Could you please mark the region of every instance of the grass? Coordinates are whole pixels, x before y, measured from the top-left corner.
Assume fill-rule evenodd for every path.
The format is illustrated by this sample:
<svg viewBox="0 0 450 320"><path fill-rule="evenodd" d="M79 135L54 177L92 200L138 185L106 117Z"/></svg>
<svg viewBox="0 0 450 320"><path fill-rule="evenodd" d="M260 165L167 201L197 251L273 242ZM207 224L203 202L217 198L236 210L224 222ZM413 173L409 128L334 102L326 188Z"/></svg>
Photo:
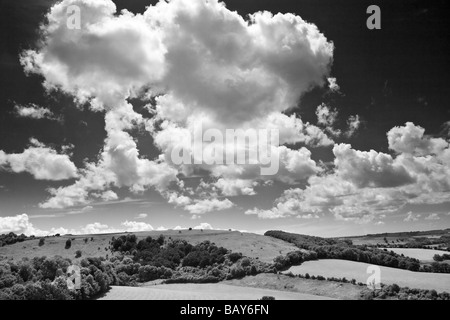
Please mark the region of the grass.
<svg viewBox="0 0 450 320"><path fill-rule="evenodd" d="M304 274L308 273L311 275L329 277L345 278L349 280L354 279L358 282L365 283L370 275L366 272L370 264L341 260L320 260L318 261L308 261L299 266L293 266L286 272L291 272L294 274ZM424 273L419 273L406 270L384 267L380 267L381 271L381 282L385 284L396 284L402 287L406 287L424 289L430 290L434 289L439 292L450 292L450 274Z"/></svg>
<svg viewBox="0 0 450 320"><path fill-rule="evenodd" d="M430 262L434 261L433 256L437 254L440 255L446 254L450 254L450 252L446 251L438 250L425 249L393 248L387 248L387 250L392 251L396 252L395 253L420 260L422 262Z"/></svg>
<svg viewBox="0 0 450 320"><path fill-rule="evenodd" d="M179 231L156 231L135 233L139 239L143 239L148 236L157 237L162 233L166 238L179 239L183 239L192 244L196 244L208 240L215 244L226 248L235 252L240 252L245 256L257 258L264 262L272 262L275 257L279 255L285 255L289 252L298 250L295 246L278 239L255 234L237 232L206 230L202 231L198 230L182 230L180 234ZM75 260L75 255L77 250L81 250L82 254L81 259L88 257L105 257L108 253L111 257L111 251L104 249L109 247L109 242L113 236L117 237L123 234L108 234L103 235L66 236L46 238L43 246L39 246L39 239L31 240L6 246L0 248L0 256L20 260L25 257L31 258L44 256L51 257L57 255ZM75 239L72 244L70 249L65 249L65 243L67 239ZM85 237L89 239L87 243L84 242ZM90 241L92 236L95 241Z"/></svg>
<svg viewBox="0 0 450 320"><path fill-rule="evenodd" d="M309 279L293 278L285 275L273 274L257 274L259 275L246 277L242 279L237 279L226 281L225 283L239 286L268 289L272 290L296 292L304 294L320 296L343 300L355 300L359 299L361 291L365 288L349 284L327 281L322 281Z"/></svg>
<svg viewBox="0 0 450 320"><path fill-rule="evenodd" d="M333 300L330 298L313 295L298 293L249 287L237 286L225 284L171 284L169 285L157 285L146 287L112 287L110 291L100 298L100 300L256 300L260 299L264 296L273 296L277 300Z"/></svg>

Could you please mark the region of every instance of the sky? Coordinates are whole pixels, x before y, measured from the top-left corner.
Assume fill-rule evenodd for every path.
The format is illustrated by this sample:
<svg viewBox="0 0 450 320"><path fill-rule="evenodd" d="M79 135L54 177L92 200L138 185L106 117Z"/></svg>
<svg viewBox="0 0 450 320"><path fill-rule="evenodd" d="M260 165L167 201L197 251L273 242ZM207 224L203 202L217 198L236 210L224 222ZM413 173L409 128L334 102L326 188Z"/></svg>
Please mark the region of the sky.
<svg viewBox="0 0 450 320"><path fill-rule="evenodd" d="M450 68L446 1L432 1L232 0L174 0L170 1L130 0L48 0L26 1L0 0L0 233L16 232L31 235L103 233L121 231L132 232L178 228L233 229L261 233L271 229L328 237L450 228L450 93L447 82ZM278 157L279 170L274 175L262 175L258 164L180 164L173 160L173 151L181 148L194 155L190 139L200 122L205 129L277 130L280 142L269 151ZM381 11L381 29L367 29L368 5L378 5ZM73 20L72 5L80 9L80 28L70 25ZM249 147L261 147L260 140Z"/></svg>

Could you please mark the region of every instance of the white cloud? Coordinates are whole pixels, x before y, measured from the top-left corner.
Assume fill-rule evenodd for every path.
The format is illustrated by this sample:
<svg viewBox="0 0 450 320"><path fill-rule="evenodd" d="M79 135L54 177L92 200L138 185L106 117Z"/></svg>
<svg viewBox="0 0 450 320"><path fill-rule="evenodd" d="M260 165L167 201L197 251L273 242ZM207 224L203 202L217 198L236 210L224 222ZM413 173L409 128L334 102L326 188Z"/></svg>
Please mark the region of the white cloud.
<svg viewBox="0 0 450 320"><path fill-rule="evenodd" d="M355 150L348 144L340 144L334 146L333 152L335 156L334 162L337 174L347 181L351 181L360 188L367 187L394 187L413 183L415 180L401 163L396 162L390 155L377 152L373 150L368 152Z"/></svg>
<svg viewBox="0 0 450 320"><path fill-rule="evenodd" d="M71 232L71 234L103 234L120 232L119 230L110 228L108 225L96 222L87 225L80 230L79 232Z"/></svg>
<svg viewBox="0 0 450 320"><path fill-rule="evenodd" d="M195 200L194 203L185 206L184 209L188 211L192 214L204 214L209 212L226 210L231 208L235 206L230 200L226 199L222 200L216 199L205 199L201 200Z"/></svg>
<svg viewBox="0 0 450 320"><path fill-rule="evenodd" d="M358 131L361 126L361 120L358 114L354 116L350 116L348 120L347 119L347 124L348 128L346 132L345 133L346 137L350 138L351 137Z"/></svg>
<svg viewBox="0 0 450 320"><path fill-rule="evenodd" d="M35 119L39 120L39 119L60 120L60 118L56 117L52 111L47 108L45 108L38 106L34 104L30 104L27 106L19 105L15 105L14 109L15 113L18 117Z"/></svg>
<svg viewBox="0 0 450 320"><path fill-rule="evenodd" d="M133 192L140 192L152 187L163 193L177 180L177 173L192 174L198 168L174 167L167 156L176 143L185 143L183 139L177 140L200 118L212 127L221 129L236 127L247 129L257 123L269 123L271 115L277 119L276 128L284 129L283 123L291 122L284 134L284 139L314 145L329 145L333 143L320 128L303 122L295 117L282 117L281 112L297 105L300 96L315 86L323 86L331 65L334 47L315 26L292 14L254 13L247 21L236 12L232 12L216 0L175 0L148 7L144 14L135 14L125 11L117 13L114 3L108 0L65 0L53 6L47 15L48 24L42 26L43 39L38 49L23 51L21 61L26 72L41 74L45 79L44 84L48 90L58 89L71 94L81 103L90 102L92 110L105 112L105 126L107 137L98 162L86 164L80 175L80 179L70 186L50 189L51 197L40 206L44 208L62 208L75 205L85 205L101 193L109 200L107 192L111 187L128 188ZM295 151L283 147L283 166L279 180L290 183L304 179L318 171L306 149ZM153 137L163 156L153 160L141 156L130 130L145 127ZM230 208L234 205L228 200L190 200L180 197L171 197L173 204L180 203L193 213ZM126 100L132 97L157 97L153 119L143 119ZM230 176L221 168L199 166L218 178L248 180L256 180L254 169L248 167L236 168L237 176ZM78 5L83 13L81 30L67 30L66 13L68 5ZM248 187L244 192L251 192Z"/></svg>
<svg viewBox="0 0 450 320"><path fill-rule="evenodd" d="M220 178L214 185L219 189L220 189L222 194L226 196L250 195L256 195L254 188L257 184L251 180L237 179L233 180L234 179L226 179Z"/></svg>
<svg viewBox="0 0 450 320"><path fill-rule="evenodd" d="M76 167L67 154L58 154L56 150L46 146L35 139L30 139L31 146L20 153L7 154L0 150L0 169L18 173L26 172L30 174L37 180L46 180L57 181L70 179L78 176Z"/></svg>
<svg viewBox="0 0 450 320"><path fill-rule="evenodd" d="M122 223L122 226L124 226L128 232L135 232L152 231L153 229L153 227L149 224L142 222L128 221L126 221Z"/></svg>
<svg viewBox="0 0 450 320"><path fill-rule="evenodd" d="M290 203L281 203L281 202L276 205L278 206L268 210L264 210L256 208L248 210L244 213L247 215L255 215L262 219L277 219L292 216L303 219L316 219L320 217L314 214L307 214L299 215L296 211L296 204Z"/></svg>
<svg viewBox="0 0 450 320"><path fill-rule="evenodd" d="M0 217L0 234L6 234L12 232L16 234L24 234L27 236L45 236L57 234L67 234L69 230L62 228L53 228L48 231L44 231L34 227L32 223L29 221L30 217L26 214L20 214L20 215L4 217Z"/></svg>
<svg viewBox="0 0 450 320"><path fill-rule="evenodd" d="M144 213L140 213L142 214L137 214L139 215L135 218L138 219L144 219L148 217L148 214Z"/></svg>
<svg viewBox="0 0 450 320"><path fill-rule="evenodd" d="M93 207L91 206L88 206L84 207L79 210L73 210L66 213L69 215L74 215L81 214L89 212L93 210Z"/></svg>
<svg viewBox="0 0 450 320"><path fill-rule="evenodd" d="M431 214L424 219L426 220L440 220L440 218L438 214L434 213L432 214Z"/></svg>
<svg viewBox="0 0 450 320"><path fill-rule="evenodd" d="M316 115L318 120L318 124L324 126L326 131L333 135L337 137L341 135L341 130L333 128L337 120L338 114L338 112L335 108L334 110L330 109L330 107L325 104L321 104L323 105L318 106L316 110Z"/></svg>
<svg viewBox="0 0 450 320"><path fill-rule="evenodd" d="M213 230L213 227L208 223L201 223L201 224L193 228L195 230Z"/></svg>
<svg viewBox="0 0 450 320"><path fill-rule="evenodd" d="M425 129L410 122L407 122L405 126L399 127L395 127L387 133L389 146L390 149L398 153L410 154L420 156L425 156L433 154L441 154L444 150L449 148L449 143L441 138L432 138L424 135Z"/></svg>
<svg viewBox="0 0 450 320"><path fill-rule="evenodd" d="M413 222L418 221L421 216L420 214L414 214L414 213L410 211L411 212L408 212L405 219L403 220L406 222Z"/></svg>
<svg viewBox="0 0 450 320"><path fill-rule="evenodd" d="M11 232L18 234L22 234L23 233L29 236L33 234L35 230L31 222L29 222L28 214L24 214L11 217L0 217L0 234L5 234Z"/></svg>
<svg viewBox="0 0 450 320"><path fill-rule="evenodd" d="M100 198L104 201L108 201L106 202L118 200L118 195L114 192L111 190L110 190L103 192L100 196Z"/></svg>
<svg viewBox="0 0 450 320"><path fill-rule="evenodd" d="M340 87L337 83L337 79L333 77L330 77L326 80L328 80L328 84L329 88L332 92L340 92Z"/></svg>

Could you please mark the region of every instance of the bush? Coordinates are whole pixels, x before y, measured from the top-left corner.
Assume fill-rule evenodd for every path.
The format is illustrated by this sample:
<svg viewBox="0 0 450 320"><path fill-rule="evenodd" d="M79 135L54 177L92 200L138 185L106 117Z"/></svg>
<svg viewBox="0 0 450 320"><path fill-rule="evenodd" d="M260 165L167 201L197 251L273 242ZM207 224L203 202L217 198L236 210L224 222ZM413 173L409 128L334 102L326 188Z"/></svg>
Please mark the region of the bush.
<svg viewBox="0 0 450 320"><path fill-rule="evenodd" d="M261 300L275 300L275 297L271 296L263 296Z"/></svg>
<svg viewBox="0 0 450 320"><path fill-rule="evenodd" d="M45 240L46 239L42 238L39 240L39 244L38 244L40 247L44 245L45 244Z"/></svg>
<svg viewBox="0 0 450 320"><path fill-rule="evenodd" d="M68 239L65 244L65 249L70 249L72 244L72 241L69 239Z"/></svg>
<svg viewBox="0 0 450 320"><path fill-rule="evenodd" d="M242 258L242 253L233 252L228 255L228 259L232 262L234 263L238 261L238 260Z"/></svg>
<svg viewBox="0 0 450 320"><path fill-rule="evenodd" d="M80 258L82 255L82 251L81 250L77 250L75 254L75 258Z"/></svg>

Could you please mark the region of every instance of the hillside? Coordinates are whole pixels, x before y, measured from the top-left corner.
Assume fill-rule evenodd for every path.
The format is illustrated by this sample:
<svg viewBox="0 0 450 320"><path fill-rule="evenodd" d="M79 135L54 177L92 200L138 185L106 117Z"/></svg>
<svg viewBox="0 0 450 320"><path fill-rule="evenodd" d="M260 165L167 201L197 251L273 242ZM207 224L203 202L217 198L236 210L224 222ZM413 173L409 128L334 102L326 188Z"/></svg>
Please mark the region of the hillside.
<svg viewBox="0 0 450 320"><path fill-rule="evenodd" d="M157 237L161 234L168 238L185 240L194 245L202 242L208 240L215 244L226 248L234 252L240 252L245 256L258 259L263 262L272 263L275 257L281 255L285 255L289 252L299 250L295 246L281 240L270 237L255 234L232 231L198 230L186 230L176 231L171 230L162 232L157 231L134 233L139 240L144 239L148 236ZM89 257L105 257L112 254L108 247L112 237L117 237L123 234L112 234L71 236L51 237L45 238L45 242L43 246L39 246L39 239L30 240L5 246L0 248L0 256L16 260L20 260L25 257L29 258L45 256L50 257L58 255L64 258L75 259L75 252L80 249L82 253L82 258ZM65 249L65 244L68 239L74 239L70 249ZM87 243L84 239L88 239Z"/></svg>

